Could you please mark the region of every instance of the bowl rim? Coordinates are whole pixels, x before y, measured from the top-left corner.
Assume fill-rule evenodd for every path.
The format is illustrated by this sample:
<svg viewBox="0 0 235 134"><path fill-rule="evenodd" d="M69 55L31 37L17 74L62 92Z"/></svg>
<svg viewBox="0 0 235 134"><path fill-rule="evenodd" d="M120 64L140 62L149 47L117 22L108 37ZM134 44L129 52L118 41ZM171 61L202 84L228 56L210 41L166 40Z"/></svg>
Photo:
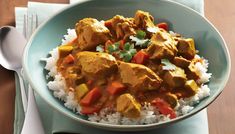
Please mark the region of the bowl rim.
<svg viewBox="0 0 235 134"><path fill-rule="evenodd" d="M206 21L215 31L219 36L222 41L222 47L225 52L225 58L226 58L228 62L227 71L225 77L225 78L222 84L218 89L219 89L215 95L214 96L210 96L209 101L205 102L201 107L202 108L193 111L181 116L177 117L177 118L166 121L155 123L143 125L120 125L108 124L93 122L83 119L79 118L75 113L69 113L64 110L61 110L51 102L49 101L42 95L37 91L37 87L35 87L34 83L31 78L30 75L30 71L27 67L28 63L27 56L28 58L28 52L37 33L52 19L56 17L56 16L69 9L79 5L90 1L95 1L93 0L85 0L69 5L56 13L52 15L39 26L31 36L24 50L23 59L22 63L24 72L26 79L32 87L33 90L37 92L40 97L51 107L66 116L81 123L91 126L105 129L112 130L114 129L118 131L129 131L125 129L143 128L147 129L159 127L174 123L188 118L196 114L205 108L210 104L221 94L229 79L231 71L231 61L229 51L226 43L220 32L217 29L206 17L202 16L204 14L201 14L187 6L177 2L168 0L159 0L160 2L164 2L172 4L179 6L183 8L189 12L191 12L201 17L202 20ZM137 131L137 129L133 130L130 131Z"/></svg>

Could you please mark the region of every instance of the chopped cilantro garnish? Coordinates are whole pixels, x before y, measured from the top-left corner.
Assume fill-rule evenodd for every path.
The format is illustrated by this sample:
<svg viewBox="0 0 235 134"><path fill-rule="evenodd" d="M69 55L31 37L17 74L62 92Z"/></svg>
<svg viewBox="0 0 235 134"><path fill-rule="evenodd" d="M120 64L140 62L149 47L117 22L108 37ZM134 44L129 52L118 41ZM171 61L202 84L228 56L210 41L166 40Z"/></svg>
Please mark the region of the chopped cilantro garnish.
<svg viewBox="0 0 235 134"><path fill-rule="evenodd" d="M129 51L132 56L136 54L137 53L136 49L130 49ZM133 46L134 46L134 45L133 44Z"/></svg>
<svg viewBox="0 0 235 134"><path fill-rule="evenodd" d="M121 57L125 62L129 62L136 53L136 49L134 49L134 45L129 43L125 43L124 46L124 50L121 51L119 57L120 55L120 59Z"/></svg>
<svg viewBox="0 0 235 134"><path fill-rule="evenodd" d="M128 42L124 44L124 50L129 50L131 46L132 45Z"/></svg>
<svg viewBox="0 0 235 134"><path fill-rule="evenodd" d="M129 62L132 58L133 56L132 52L128 51L124 51L120 52L120 58L122 58L125 62Z"/></svg>
<svg viewBox="0 0 235 134"><path fill-rule="evenodd" d="M119 51L119 46L120 46L119 42L117 42L113 44L108 46L108 50L110 54L111 53Z"/></svg>
<svg viewBox="0 0 235 134"><path fill-rule="evenodd" d="M96 48L96 51L100 52L104 52L104 46L100 45L99 44Z"/></svg>
<svg viewBox="0 0 235 134"><path fill-rule="evenodd" d="M175 70L176 68L177 67L173 64L167 59L161 59L161 63L164 64L163 69L164 70Z"/></svg>
<svg viewBox="0 0 235 134"><path fill-rule="evenodd" d="M138 30L136 36L136 37L140 39L144 39L146 35L147 34L143 31L142 30Z"/></svg>
<svg viewBox="0 0 235 134"><path fill-rule="evenodd" d="M147 30L148 32L155 33L159 30L157 27L148 27Z"/></svg>
<svg viewBox="0 0 235 134"><path fill-rule="evenodd" d="M135 46L139 46L143 48L143 47L147 47L150 41L149 39L140 39L136 37L132 36L128 37L134 42L135 42Z"/></svg>
<svg viewBox="0 0 235 134"><path fill-rule="evenodd" d="M108 46L108 48L107 48L109 53L112 54L119 55L120 58L124 60L122 61L129 62L136 53L136 49L134 48L134 44L130 44L129 42L125 43L123 47L123 50L122 50L119 48L120 44L121 43L117 42L113 44ZM102 48L100 45L96 47L97 52L98 51L103 49Z"/></svg>
<svg viewBox="0 0 235 134"><path fill-rule="evenodd" d="M123 59L125 62L129 62L132 58L132 55L128 52L126 52L123 58Z"/></svg>
<svg viewBox="0 0 235 134"><path fill-rule="evenodd" d="M140 30L138 30L136 36L132 36L128 37L132 40L131 41L135 42L135 46L140 46L141 48L146 47L149 45L150 41L149 39L144 39L146 35L146 33L144 31Z"/></svg>
<svg viewBox="0 0 235 134"><path fill-rule="evenodd" d="M134 49L134 44L131 44L128 42L124 44L124 50L129 51L127 50Z"/></svg>
<svg viewBox="0 0 235 134"><path fill-rule="evenodd" d="M143 47L147 47L149 45L150 41L151 40L147 40L140 46Z"/></svg>

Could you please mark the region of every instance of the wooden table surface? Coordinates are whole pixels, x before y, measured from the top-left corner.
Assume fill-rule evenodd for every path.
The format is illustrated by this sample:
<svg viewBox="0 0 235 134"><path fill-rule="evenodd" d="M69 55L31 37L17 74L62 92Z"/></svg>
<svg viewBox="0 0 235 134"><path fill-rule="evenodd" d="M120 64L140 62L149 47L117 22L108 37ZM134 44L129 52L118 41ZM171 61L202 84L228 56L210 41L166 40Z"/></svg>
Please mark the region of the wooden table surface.
<svg viewBox="0 0 235 134"><path fill-rule="evenodd" d="M234 124L235 117L232 115L235 114L235 95L233 90L235 89L233 83L235 83L235 73L233 69L232 69L231 73L230 78L224 90L220 96L208 107L208 112L209 128L210 134L235 134L235 122ZM205 14L208 19L214 24L221 33L225 39L227 43L230 52L232 63L235 61L234 55L235 57L235 0L223 0L225 1L217 0L205 0ZM14 111L14 98L15 96L14 73L5 69L0 65L0 134L9 134L13 133ZM14 14L14 6L20 6L24 7L27 3L27 0L0 0L0 27L4 25L15 25ZM33 0L33 1L61 3L68 3L68 0ZM232 64L232 68L234 68L235 66ZM197 124L200 125L200 123Z"/></svg>

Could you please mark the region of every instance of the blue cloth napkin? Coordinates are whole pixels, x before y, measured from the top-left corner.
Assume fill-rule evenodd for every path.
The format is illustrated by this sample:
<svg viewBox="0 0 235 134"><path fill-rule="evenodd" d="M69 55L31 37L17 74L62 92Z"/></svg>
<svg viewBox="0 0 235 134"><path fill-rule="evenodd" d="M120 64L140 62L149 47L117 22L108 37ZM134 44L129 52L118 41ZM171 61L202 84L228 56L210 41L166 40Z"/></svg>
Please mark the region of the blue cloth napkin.
<svg viewBox="0 0 235 134"><path fill-rule="evenodd" d="M36 94L36 101L40 111L40 115L42 119L46 134L69 132L70 133L93 134L93 133L98 134L112 134L125 133L123 132L118 132L108 131L87 126L79 123L72 119L68 118L52 108L43 100ZM143 132L135 132L137 133L156 134L154 133L161 134L208 134L208 128L207 113L205 109L197 114L187 119L166 127ZM16 77L16 92L15 111L14 134L20 134L24 119L24 115L22 107L19 85L18 78ZM62 8L67 5L65 5L42 3L30 2L28 5L28 12L35 12L39 15L42 14L42 21L47 18L49 14L46 15L41 12L43 7L43 11L48 10L54 7L54 9L58 8ZM204 0L171 0L177 2L178 2L187 6L204 15ZM19 11L16 10L16 27L21 30L23 25L18 20L19 15ZM74 3L84 1L86 0L70 0L70 3Z"/></svg>

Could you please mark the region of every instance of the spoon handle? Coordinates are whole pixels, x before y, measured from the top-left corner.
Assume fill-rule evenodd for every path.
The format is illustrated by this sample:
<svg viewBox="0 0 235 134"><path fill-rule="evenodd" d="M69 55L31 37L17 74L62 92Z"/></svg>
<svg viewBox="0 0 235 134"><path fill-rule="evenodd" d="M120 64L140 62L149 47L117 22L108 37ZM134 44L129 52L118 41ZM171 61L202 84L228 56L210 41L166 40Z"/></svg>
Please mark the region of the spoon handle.
<svg viewBox="0 0 235 134"><path fill-rule="evenodd" d="M19 80L20 87L21 93L22 102L23 106L24 114L26 112L28 103L27 100L27 98L25 90L24 82L21 76L21 72L22 71L18 70L16 72L18 76Z"/></svg>
<svg viewBox="0 0 235 134"><path fill-rule="evenodd" d="M25 117L25 119L21 134L44 134L44 130L43 127L38 110L35 100L34 94L32 89L30 85L29 84L28 99L28 104L27 111Z"/></svg>

